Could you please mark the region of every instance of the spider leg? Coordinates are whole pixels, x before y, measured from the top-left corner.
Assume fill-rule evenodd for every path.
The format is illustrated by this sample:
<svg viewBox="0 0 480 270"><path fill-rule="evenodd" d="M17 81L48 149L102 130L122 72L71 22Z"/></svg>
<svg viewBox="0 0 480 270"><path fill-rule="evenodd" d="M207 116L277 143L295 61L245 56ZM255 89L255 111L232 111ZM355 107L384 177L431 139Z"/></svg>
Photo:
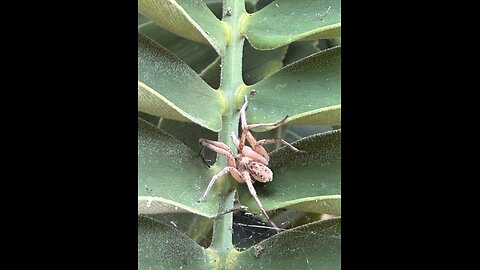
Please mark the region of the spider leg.
<svg viewBox="0 0 480 270"><path fill-rule="evenodd" d="M259 144L258 143L257 141L249 131L247 134L247 140L250 144L253 150L264 158L266 159L268 165L269 157L269 156L267 152L263 146Z"/></svg>
<svg viewBox="0 0 480 270"><path fill-rule="evenodd" d="M244 96L244 103L240 110L240 115L242 127L242 129L246 127L247 126L246 117L246 109L248 106L248 101L247 96Z"/></svg>
<svg viewBox="0 0 480 270"><path fill-rule="evenodd" d="M282 124L288 117L288 115L280 121L271 123L261 123L248 125L246 119L246 109L248 106L248 101L247 96L244 96L244 103L240 110L240 115L242 127L242 130L247 130L258 127L267 126L278 126Z"/></svg>
<svg viewBox="0 0 480 270"><path fill-rule="evenodd" d="M239 144L236 144L238 149L241 151L243 150L243 146L244 146L247 135L247 133L249 133L248 125L246 119L246 109L248 106L248 100L246 95L244 98L244 103L240 110L240 117L242 129L242 132L241 137L239 141Z"/></svg>
<svg viewBox="0 0 480 270"><path fill-rule="evenodd" d="M296 152L303 153L305 153L305 151L301 150L298 149L293 146L289 143L287 142L283 139L279 138L280 139L263 139L257 142L257 145L261 145L278 143L283 144L290 148L292 150Z"/></svg>
<svg viewBox="0 0 480 270"><path fill-rule="evenodd" d="M246 95L244 98L245 101L243 105L240 110L240 116L242 128L242 132L241 137L238 144L236 144L238 149L242 151L246 140L248 140L254 151L258 153L268 160L269 159L268 155L266 151L263 147L257 147L257 142L249 130L257 127L268 126L278 126L282 124L288 117L288 115L280 121L272 123L261 123L248 125L246 118L246 109L248 106L248 100Z"/></svg>
<svg viewBox="0 0 480 270"><path fill-rule="evenodd" d="M234 131L233 133L232 131L231 136L232 140L235 146L240 150L241 150L240 147L240 141Z"/></svg>
<svg viewBox="0 0 480 270"><path fill-rule="evenodd" d="M206 197L216 181L219 178L230 172L233 177L238 181L242 183L243 183L243 180L241 175L236 168L228 166L221 170L220 172L213 176L209 184L208 185L206 190L202 196L197 202L199 203L205 200Z"/></svg>
<svg viewBox="0 0 480 270"><path fill-rule="evenodd" d="M276 231L279 232L280 232L280 230L277 226L270 218L264 208L254 188L253 183L250 177L244 177L245 179L245 181L251 194L255 200L257 204L260 208L263 214L271 224Z"/></svg>
<svg viewBox="0 0 480 270"><path fill-rule="evenodd" d="M226 156L228 161L228 165L231 167L236 167L236 164L235 159L231 151L226 144L225 144L221 142L213 141L205 139L199 139L199 143L203 146L201 148L206 147L214 151L219 154Z"/></svg>
<svg viewBox="0 0 480 270"><path fill-rule="evenodd" d="M233 142L242 153L245 156L249 157L262 163L266 165L268 165L269 160L268 155L265 150L266 157L264 156L260 153L252 149L251 147L245 146L240 149L240 142L238 138L233 131L231 135ZM260 146L262 149L264 148Z"/></svg>
<svg viewBox="0 0 480 270"><path fill-rule="evenodd" d="M253 124L247 125L248 129L252 129L257 127L270 126L279 126L284 122L285 122L288 117L288 114L286 117L281 120L277 122L271 123L263 123Z"/></svg>
<svg viewBox="0 0 480 270"><path fill-rule="evenodd" d="M216 141L208 140L209 139L204 139L200 138L199 141L200 144L206 143L228 151L230 150L228 146L224 143Z"/></svg>

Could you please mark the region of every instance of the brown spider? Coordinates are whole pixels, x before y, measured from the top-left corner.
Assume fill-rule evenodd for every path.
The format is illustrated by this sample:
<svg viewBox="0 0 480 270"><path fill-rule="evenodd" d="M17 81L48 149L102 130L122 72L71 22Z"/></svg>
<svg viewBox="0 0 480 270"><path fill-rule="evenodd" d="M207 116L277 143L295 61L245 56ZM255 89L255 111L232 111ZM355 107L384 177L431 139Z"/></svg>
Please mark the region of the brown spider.
<svg viewBox="0 0 480 270"><path fill-rule="evenodd" d="M267 167L269 160L269 156L262 145L268 144L279 143L284 144L296 152L303 152L282 139L265 139L257 141L250 132L250 129L263 126L278 126L286 120L288 116L276 123L261 123L248 125L246 121L246 109L248 105L247 97L245 95L245 102L240 111L240 116L242 128L241 138L239 139L233 131L231 135L233 142L240 152L235 158L227 145L221 142L204 139L199 139L201 146L200 154L204 146L218 153L227 157L228 162L228 166L223 169L217 174L213 176L205 192L198 202L203 202L217 179L228 173L229 173L240 183L246 183L251 194L260 208L263 214L276 230L279 230L275 223L271 221L256 193L253 185L254 181L265 182L273 181L273 172ZM246 140L250 143L251 147L245 145ZM208 165L202 155L204 162Z"/></svg>

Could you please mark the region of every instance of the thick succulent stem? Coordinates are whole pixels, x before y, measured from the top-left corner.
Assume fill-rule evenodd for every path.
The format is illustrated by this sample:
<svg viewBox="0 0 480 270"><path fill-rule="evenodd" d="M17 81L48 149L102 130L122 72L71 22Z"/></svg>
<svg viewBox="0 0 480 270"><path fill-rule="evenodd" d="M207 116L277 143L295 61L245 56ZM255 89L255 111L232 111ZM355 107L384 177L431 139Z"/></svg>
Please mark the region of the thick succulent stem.
<svg viewBox="0 0 480 270"><path fill-rule="evenodd" d="M222 62L222 66L220 86L219 90L223 92L228 105L227 110L223 118L223 124L222 129L219 134L219 140L227 145L232 149L236 149L229 135L233 132L238 133L239 113L235 105L235 92L243 85L242 72L242 58L244 38L240 33L240 21L245 12L245 5L244 1L234 0L224 0L223 21L229 25L231 32L230 40L226 47L225 54L221 56ZM232 223L233 221L232 212L215 218L212 244L210 248L216 250L220 257L227 257L233 248L232 239ZM233 191L230 185L225 183L233 183L234 179L230 176L225 176L229 179L223 179L223 189L222 187L224 201L220 202L220 207L219 211L227 211L233 208ZM221 169L228 166L226 157L219 155L217 163Z"/></svg>

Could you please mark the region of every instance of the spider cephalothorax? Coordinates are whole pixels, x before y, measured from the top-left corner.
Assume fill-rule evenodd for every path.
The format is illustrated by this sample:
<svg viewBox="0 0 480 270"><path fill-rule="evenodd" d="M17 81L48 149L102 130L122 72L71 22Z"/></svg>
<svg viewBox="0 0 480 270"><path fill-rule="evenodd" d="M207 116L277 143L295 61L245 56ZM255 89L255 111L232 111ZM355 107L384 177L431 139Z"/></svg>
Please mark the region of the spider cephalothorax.
<svg viewBox="0 0 480 270"><path fill-rule="evenodd" d="M246 109L248 105L247 97L245 95L245 102L240 111L240 116L242 127L242 132L240 140L233 131L231 135L232 140L240 153L235 157L227 145L221 142L202 139L198 140L203 147L206 147L218 153L227 157L228 162L228 166L223 169L217 174L213 176L204 194L198 201L203 201L217 179L229 172L239 183L246 183L250 192L259 206L264 216L267 218L274 228L278 230L278 228L270 219L257 195L253 185L254 181L265 182L273 181L273 172L267 167L269 162L269 156L262 145L266 144L279 143L287 145L291 149L297 152L303 152L294 147L282 139L266 139L257 141L250 132L250 129L263 126L278 126L285 121L287 117L276 123L263 123L248 125L246 121ZM249 142L251 147L245 145L245 141Z"/></svg>

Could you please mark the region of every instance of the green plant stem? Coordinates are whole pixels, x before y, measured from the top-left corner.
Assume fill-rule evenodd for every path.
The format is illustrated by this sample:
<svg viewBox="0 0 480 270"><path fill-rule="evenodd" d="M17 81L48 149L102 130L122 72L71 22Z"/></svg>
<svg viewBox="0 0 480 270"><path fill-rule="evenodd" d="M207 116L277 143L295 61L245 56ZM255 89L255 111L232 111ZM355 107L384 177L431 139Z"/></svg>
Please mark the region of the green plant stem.
<svg viewBox="0 0 480 270"><path fill-rule="evenodd" d="M233 132L237 133L238 129L239 117L238 109L235 105L235 92L243 85L242 74L242 58L244 37L240 35L240 21L245 12L245 5L244 1L232 0L224 0L223 21L229 25L231 32L230 40L225 51L225 55L221 56L222 60L222 68L220 86L219 90L223 91L227 105L227 109L223 119L223 124L222 129L219 133L219 140L227 145L232 149L236 149L229 135ZM233 217L231 212L215 219L212 243L209 249L214 250L218 252L219 257L226 258L233 248L232 237L232 227ZM233 195L232 184L235 180L229 175L218 181L222 183L221 190L224 200L220 203L219 211L226 211L233 208ZM220 168L227 167L227 162L226 157L220 155L216 160ZM231 15L226 14L231 7Z"/></svg>

